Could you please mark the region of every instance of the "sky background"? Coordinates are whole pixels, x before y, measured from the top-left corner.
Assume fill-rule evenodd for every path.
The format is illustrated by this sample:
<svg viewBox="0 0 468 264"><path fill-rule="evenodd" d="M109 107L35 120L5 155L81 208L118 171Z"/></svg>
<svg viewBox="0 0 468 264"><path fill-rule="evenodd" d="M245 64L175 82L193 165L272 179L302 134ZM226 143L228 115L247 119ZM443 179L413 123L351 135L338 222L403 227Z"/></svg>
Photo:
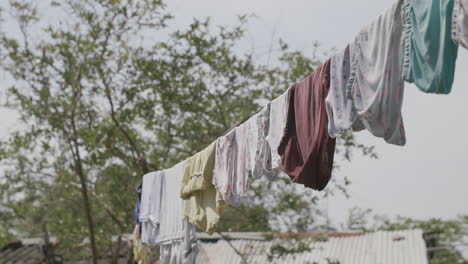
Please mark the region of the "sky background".
<svg viewBox="0 0 468 264"><path fill-rule="evenodd" d="M460 47L454 86L450 95L434 95L421 93L414 85L406 85L403 113L407 139L406 147L399 147L390 145L366 132L359 133L358 138L361 143L376 146L379 156L379 160L372 160L356 155L352 163L343 163L341 169L337 173L348 176L353 183L349 190L352 198L337 197L329 198L326 204L331 220L342 222L350 207L356 206L373 209L377 213L391 216L400 215L418 218L440 217L451 218L459 214L468 214L468 103L468 51ZM253 52L256 59L263 63L268 62L268 55L277 48L278 39L282 38L290 45L291 49L303 51L308 57L313 55L315 42L320 42L322 50L339 49L343 48L352 40L361 28L393 4L394 0L356 0L352 1L336 0L235 0L168 0L168 10L176 17L170 24L170 29L182 29L191 22L194 17L200 18L211 16L213 24L234 25L238 14L252 14L256 15L247 26L247 38L240 48L245 53ZM17 115L13 112L0 108L0 136L3 140L17 123ZM0 72L0 82L8 82L7 77Z"/></svg>

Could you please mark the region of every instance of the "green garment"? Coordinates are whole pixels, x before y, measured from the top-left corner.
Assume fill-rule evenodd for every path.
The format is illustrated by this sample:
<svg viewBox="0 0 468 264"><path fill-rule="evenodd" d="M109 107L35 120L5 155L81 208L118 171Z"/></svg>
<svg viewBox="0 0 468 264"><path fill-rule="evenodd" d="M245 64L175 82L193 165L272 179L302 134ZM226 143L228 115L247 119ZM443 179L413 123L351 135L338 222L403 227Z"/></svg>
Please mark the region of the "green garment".
<svg viewBox="0 0 468 264"><path fill-rule="evenodd" d="M404 80L408 82L413 83L422 91L428 93L446 94L450 93L453 84L458 47L452 40L451 35L452 15L454 0L406 0L405 5L405 38L404 40L405 50L402 75Z"/></svg>
<svg viewBox="0 0 468 264"><path fill-rule="evenodd" d="M215 162L216 142L214 142L202 151L189 158L186 162L182 181L181 198L185 200L184 205L184 217L191 223L199 229L211 234L215 231L222 209L226 206L220 193L217 191L212 183L213 171Z"/></svg>

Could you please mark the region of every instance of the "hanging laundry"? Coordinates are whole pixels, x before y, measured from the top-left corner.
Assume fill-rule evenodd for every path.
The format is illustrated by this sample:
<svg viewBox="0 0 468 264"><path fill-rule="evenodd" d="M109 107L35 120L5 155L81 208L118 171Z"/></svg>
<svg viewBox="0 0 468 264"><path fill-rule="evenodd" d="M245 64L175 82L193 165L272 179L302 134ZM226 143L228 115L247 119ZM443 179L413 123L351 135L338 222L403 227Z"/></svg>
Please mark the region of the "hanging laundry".
<svg viewBox="0 0 468 264"><path fill-rule="evenodd" d="M330 92L326 99L327 109L329 120L328 130L331 137L335 137L342 132L349 129L356 131L366 129L375 136L384 138L387 143L403 146L406 142L405 131L401 111L403 101L404 85L401 75L401 62L403 55L403 48L401 44L403 28L401 14L402 2L401 0L367 26L359 33L354 42L343 51L332 57L331 62L331 69Z"/></svg>
<svg viewBox="0 0 468 264"><path fill-rule="evenodd" d="M268 134L270 125L270 112L271 106L269 102L257 115L255 122L258 124L250 126L252 131L251 135L253 138L251 141L251 146L257 146L253 148L252 147L250 152L251 158L254 157L251 161L252 166L251 167L251 177L255 180L259 179L264 176L271 181L277 178L278 172L272 170L272 153L269 145L267 139ZM256 139L255 138L255 133L257 134Z"/></svg>
<svg viewBox="0 0 468 264"><path fill-rule="evenodd" d="M357 114L353 106L352 98L348 98L346 95L346 86L351 73L351 63L354 51L354 44L350 44L342 51L331 57L330 74L330 89L325 101L326 101L326 106L328 118L328 130L329 134L332 138L336 138L342 132L350 129L354 122L361 122L356 118Z"/></svg>
<svg viewBox="0 0 468 264"><path fill-rule="evenodd" d="M452 19L452 39L456 44L461 45L467 49L468 49L468 0L455 0L454 5Z"/></svg>
<svg viewBox="0 0 468 264"><path fill-rule="evenodd" d="M140 217L140 208L141 200L142 188L142 184L141 182L137 188L137 197L134 208L134 217L137 224L140 224L139 215Z"/></svg>
<svg viewBox="0 0 468 264"><path fill-rule="evenodd" d="M287 114L287 122L284 131L284 135L278 148L278 152L281 157L283 170L289 175L293 182L303 184L307 187L319 190L323 190L329 181L332 171L336 139L330 138L327 132L327 116L325 103L325 99L328 93L330 82L330 60L327 60L324 64L319 67L311 74L302 81L293 85L290 90L289 95L289 106Z"/></svg>
<svg viewBox="0 0 468 264"><path fill-rule="evenodd" d="M237 158L238 152L236 138L236 128L234 128L224 136L220 137L217 141L216 145L215 164L212 183L222 196L224 201L228 204L233 205L237 204L238 198L235 190L237 177Z"/></svg>
<svg viewBox="0 0 468 264"><path fill-rule="evenodd" d="M252 125L252 119L250 119L245 122L236 128L237 160L236 168L235 166L236 174L235 179L232 186L234 195L234 205L238 204L241 197L245 196L247 192L252 181L249 177L249 171L251 167L250 160L250 153L249 149L256 147L250 145L249 139L250 137L249 133L251 133L250 128L251 123Z"/></svg>
<svg viewBox="0 0 468 264"><path fill-rule="evenodd" d="M162 184L164 172L162 171L156 171L144 175L142 185L142 193L141 198L140 213L139 217L141 225L141 239L143 243L149 244L153 245L156 244L155 238L159 235L160 214L161 198Z"/></svg>
<svg viewBox="0 0 468 264"><path fill-rule="evenodd" d="M267 141L271 150L271 165L273 170L279 170L281 162L281 158L277 152L281 139L283 135L283 131L286 123L287 115L289 93L290 87L284 93L277 98L272 101L270 105L270 123L267 137L266 138Z"/></svg>
<svg viewBox="0 0 468 264"><path fill-rule="evenodd" d="M406 0L404 10L405 14L404 53L403 69L402 73L405 81L413 83L422 91L428 93L446 94L450 93L453 84L458 47L452 40L451 33L454 0Z"/></svg>
<svg viewBox="0 0 468 264"><path fill-rule="evenodd" d="M174 264L186 264L193 263L198 251L197 248L197 241L194 226L187 221L183 216L183 210L184 202L180 197L179 193L182 186L182 178L184 173L185 161L183 161L171 168L166 170L163 177L161 190L160 221L158 236L154 238L155 243L160 244L161 256L161 260L163 264L169 263Z"/></svg>
<svg viewBox="0 0 468 264"><path fill-rule="evenodd" d="M271 152L268 144L266 140L266 136L268 132L270 113L270 105L268 104L258 113L254 115L245 122L217 140L215 162L215 166L213 174L213 184L220 193L227 204L232 205L238 205L242 197L246 195L251 183L264 175L269 179L274 179L275 174L271 168Z"/></svg>
<svg viewBox="0 0 468 264"><path fill-rule="evenodd" d="M180 194L184 201L184 215L188 221L200 229L210 234L215 231L221 213L225 206L222 196L215 188L212 182L213 172L215 160L216 146L216 141L205 149L186 160L182 182L182 186Z"/></svg>

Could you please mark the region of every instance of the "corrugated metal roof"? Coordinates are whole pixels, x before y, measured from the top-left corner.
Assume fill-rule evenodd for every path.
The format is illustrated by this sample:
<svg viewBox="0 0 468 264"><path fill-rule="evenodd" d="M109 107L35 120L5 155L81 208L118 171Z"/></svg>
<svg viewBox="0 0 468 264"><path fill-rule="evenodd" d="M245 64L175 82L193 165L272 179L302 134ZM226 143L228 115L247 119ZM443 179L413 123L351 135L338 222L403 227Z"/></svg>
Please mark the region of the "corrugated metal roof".
<svg viewBox="0 0 468 264"><path fill-rule="evenodd" d="M41 246L37 245L23 245L20 240L12 243L0 250L0 263L5 264L21 263L22 264L38 264L43 262L43 256Z"/></svg>
<svg viewBox="0 0 468 264"><path fill-rule="evenodd" d="M286 233L262 233L256 232L240 233L223 233L223 237L229 237L229 241L237 250L243 254L248 264L287 264L291 263L326 264L428 264L422 230L408 230L404 231L365 233L302 233L298 234ZM242 264L242 259L218 233L212 236L201 233L197 233L202 247L199 254L203 261L196 263L211 264ZM0 250L0 263L18 263L37 264L42 263L43 258L40 243L36 244L39 240L30 239L11 243ZM291 254L281 258L277 257L271 261L267 259L273 245L285 245L288 241L297 246L294 240L284 238L296 236L303 238L299 241L305 241L311 250L300 253ZM121 256L126 256L130 249L127 243L123 243L123 247L121 251ZM119 262L125 263L128 258L120 257ZM99 263L107 263L108 260L101 259ZM122 240L126 241L131 236L124 236ZM266 240L265 236L275 238L272 240ZM83 261L75 263L89 263L89 261Z"/></svg>
<svg viewBox="0 0 468 264"><path fill-rule="evenodd" d="M221 232L222 236L217 232L211 235L204 232L197 232L197 238L200 240L216 240L223 239L223 237L232 239L233 240L241 239L248 240L264 240L269 237L274 238L310 238L333 237L345 237L358 236L366 233L361 232L353 232L355 233L347 232L303 232L299 233L283 232L285 233L277 232Z"/></svg>
<svg viewBox="0 0 468 264"><path fill-rule="evenodd" d="M12 242L0 248L0 264L41 264L45 263L45 258L43 250L44 242L43 238L28 238ZM130 247L128 242L124 242L130 235L125 235L123 243L121 245L119 252L119 256L117 259L117 264L124 264L128 263L128 259L132 248ZM87 264L92 263L89 258L84 260L70 261L65 259L63 264ZM110 251L106 256L101 257L97 260L99 264L106 264L111 263ZM51 236L50 241L52 246L57 250L59 250L56 246L58 239Z"/></svg>
<svg viewBox="0 0 468 264"><path fill-rule="evenodd" d="M272 247L277 244L281 245L287 242L287 239L274 239L270 241L242 239L236 240L230 240L230 242L238 251L242 253L248 264L279 263L295 263L328 264L334 263L338 264L428 264L426 253L426 249L422 230L407 230L409 231L378 232L346 237L330 237L325 241L318 241L311 239L306 240L311 250L300 253L292 254L269 261L268 256ZM215 242L203 242L202 245L209 259L211 264L223 263L224 264L238 264L242 263L242 259L225 240L219 240Z"/></svg>

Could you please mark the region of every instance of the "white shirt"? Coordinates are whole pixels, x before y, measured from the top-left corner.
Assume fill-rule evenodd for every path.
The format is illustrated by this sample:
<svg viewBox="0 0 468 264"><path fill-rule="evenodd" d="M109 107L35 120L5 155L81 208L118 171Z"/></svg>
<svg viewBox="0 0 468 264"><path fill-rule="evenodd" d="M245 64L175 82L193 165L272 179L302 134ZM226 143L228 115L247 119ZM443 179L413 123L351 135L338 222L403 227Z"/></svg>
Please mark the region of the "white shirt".
<svg viewBox="0 0 468 264"><path fill-rule="evenodd" d="M142 243L151 244L156 244L155 238L159 235L160 225L160 217L161 195L162 182L164 173L163 171L158 171L146 174L143 176L142 187L141 201L140 208L140 213L139 217L142 229L141 236Z"/></svg>

